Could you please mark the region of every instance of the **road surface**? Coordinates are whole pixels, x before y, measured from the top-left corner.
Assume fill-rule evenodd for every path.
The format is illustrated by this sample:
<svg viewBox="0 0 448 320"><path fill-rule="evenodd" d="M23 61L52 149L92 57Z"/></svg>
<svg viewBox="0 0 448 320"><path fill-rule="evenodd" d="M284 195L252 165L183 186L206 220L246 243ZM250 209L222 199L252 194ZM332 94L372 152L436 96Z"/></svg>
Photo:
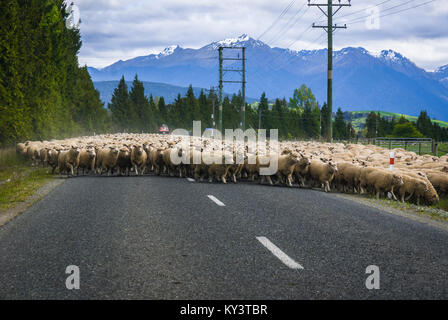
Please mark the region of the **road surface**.
<svg viewBox="0 0 448 320"><path fill-rule="evenodd" d="M448 232L330 194L311 190L264 186L247 183L225 185L193 182L186 179L150 176L140 177L91 177L71 178L21 215L0 229L0 299L403 299L448 299ZM80 290L66 289L66 268L70 265L78 266L80 271ZM379 289L366 289L366 268L372 265L379 267Z"/></svg>

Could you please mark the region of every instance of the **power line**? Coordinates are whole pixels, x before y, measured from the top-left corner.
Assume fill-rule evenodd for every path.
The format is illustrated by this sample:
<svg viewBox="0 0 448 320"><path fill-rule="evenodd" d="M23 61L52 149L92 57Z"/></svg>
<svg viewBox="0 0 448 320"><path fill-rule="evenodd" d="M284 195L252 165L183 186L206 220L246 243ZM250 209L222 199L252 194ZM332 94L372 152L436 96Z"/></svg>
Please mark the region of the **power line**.
<svg viewBox="0 0 448 320"><path fill-rule="evenodd" d="M397 5L395 5L391 7L383 9L382 12L384 12L392 10L396 8L404 6L412 2L417 1L415 0L409 0L405 2ZM356 18L345 23L353 23L359 20L361 20L361 21L372 16L370 14L369 15L368 13L367 15L359 17Z"/></svg>
<svg viewBox="0 0 448 320"><path fill-rule="evenodd" d="M257 40L258 40L271 30L280 20L289 10L292 7L296 0L292 0L288 5L274 21L263 33L258 36Z"/></svg>
<svg viewBox="0 0 448 320"><path fill-rule="evenodd" d="M414 7L407 8L391 13L379 16L382 17L384 17L399 13L413 9L423 6L436 1L437 0L431 0L429 1L428 1L424 3L418 5L412 6Z"/></svg>
<svg viewBox="0 0 448 320"><path fill-rule="evenodd" d="M386 14L380 15L379 18L380 18L392 15L403 12L420 7L436 1L438 0L431 0L426 2L425 2L411 7L402 9L397 11ZM351 22L347 22L353 24L355 24L364 21L365 17L366 18L371 16L367 16L362 18L360 18Z"/></svg>
<svg viewBox="0 0 448 320"><path fill-rule="evenodd" d="M310 25L298 36L300 37L296 38L292 43L290 43L287 47L288 50L290 48L302 38L304 34L312 28L312 25ZM271 69L272 70L274 70L275 69L271 68L272 64L271 63L275 60L282 56L283 52L280 52L265 63L265 65ZM315 43L313 42L315 42L321 38L322 37L319 37L311 43L309 47ZM257 70L255 73L256 76L258 74L262 71ZM323 15L323 14L320 15L318 19L320 19ZM290 60L293 58L295 57L291 57L288 61L292 61ZM276 65L272 67L275 67L279 64Z"/></svg>
<svg viewBox="0 0 448 320"><path fill-rule="evenodd" d="M304 3L299 9L294 16L291 17L282 29L279 30L275 36L270 39L267 43L271 43L272 41L279 40L279 36L282 35L284 36L299 20L303 17L307 10L305 10L301 16L296 19L296 18L305 7L306 6L306 2L304 2Z"/></svg>
<svg viewBox="0 0 448 320"><path fill-rule="evenodd" d="M382 2L375 5L372 5L356 11L341 16L338 18L344 18L361 12L365 12L366 9L374 7L377 7L393 0L384 0L386 1L382 1Z"/></svg>

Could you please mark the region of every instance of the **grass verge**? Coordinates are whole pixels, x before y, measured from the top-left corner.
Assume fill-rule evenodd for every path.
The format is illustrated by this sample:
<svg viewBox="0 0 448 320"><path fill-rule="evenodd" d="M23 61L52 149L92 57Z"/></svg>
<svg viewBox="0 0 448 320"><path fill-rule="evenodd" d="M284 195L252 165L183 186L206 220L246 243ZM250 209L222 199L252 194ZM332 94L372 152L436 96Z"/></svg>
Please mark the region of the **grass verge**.
<svg viewBox="0 0 448 320"><path fill-rule="evenodd" d="M52 176L46 173L47 169L45 168L31 167L28 161L17 155L14 149L0 149L0 211L12 208L18 204L24 202L29 198L41 187L52 179Z"/></svg>
<svg viewBox="0 0 448 320"><path fill-rule="evenodd" d="M445 223L448 222L448 198L442 196L439 203L435 205L431 206L424 206L422 205L418 206L415 204L407 202L396 201L382 198L384 199L377 200L375 196L371 195L367 195L359 196L360 195L347 194L354 199L359 199L357 200L363 201L377 207L388 208L395 209L403 214L407 214L414 215Z"/></svg>

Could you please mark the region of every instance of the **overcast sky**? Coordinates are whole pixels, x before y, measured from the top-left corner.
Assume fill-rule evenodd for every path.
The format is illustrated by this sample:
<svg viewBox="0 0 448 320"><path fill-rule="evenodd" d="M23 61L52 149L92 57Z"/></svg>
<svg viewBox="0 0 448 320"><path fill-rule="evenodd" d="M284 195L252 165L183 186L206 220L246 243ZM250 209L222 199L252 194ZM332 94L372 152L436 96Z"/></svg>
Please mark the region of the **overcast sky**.
<svg viewBox="0 0 448 320"><path fill-rule="evenodd" d="M326 33L321 29L308 29L312 22L324 23L325 19L317 7L308 8L306 0L296 0L289 9L272 28L268 29L293 0L183 0L79 0L75 2L80 11L83 46L80 53L80 64L97 67L104 67L116 61L159 52L166 47L177 44L184 48L199 48L214 41L236 37L245 33L256 39L268 30L260 39L269 45L297 50L322 48L326 46ZM347 23L348 30L338 30L335 35L334 45L336 50L349 46L361 46L370 51L377 52L384 49L392 49L401 53L423 68L429 70L448 64L448 0L437 0L420 7L394 14L395 12L425 3L430 0L351 0L352 7L344 7L336 14L334 22L340 24ZM367 17L366 7L380 3L384 3L376 7L384 17L379 19L379 29L371 28L378 26L374 21L368 29L366 23ZM321 0L311 0L312 4L326 2Z"/></svg>

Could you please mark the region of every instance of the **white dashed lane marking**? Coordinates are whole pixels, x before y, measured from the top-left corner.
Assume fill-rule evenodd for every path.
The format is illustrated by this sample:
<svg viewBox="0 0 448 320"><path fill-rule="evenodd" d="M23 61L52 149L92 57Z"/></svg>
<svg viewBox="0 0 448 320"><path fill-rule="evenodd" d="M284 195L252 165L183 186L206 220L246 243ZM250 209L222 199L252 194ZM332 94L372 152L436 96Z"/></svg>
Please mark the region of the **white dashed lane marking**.
<svg viewBox="0 0 448 320"><path fill-rule="evenodd" d="M279 248L275 245L268 239L265 237L256 237L257 240L264 246L275 256L280 260L287 266L292 269L305 269L300 264L295 261L286 254Z"/></svg>
<svg viewBox="0 0 448 320"><path fill-rule="evenodd" d="M212 195L208 195L208 199L209 198L219 206L225 206L225 204Z"/></svg>
<svg viewBox="0 0 448 320"><path fill-rule="evenodd" d="M191 178L187 178L188 181L191 182L195 182L195 180Z"/></svg>

